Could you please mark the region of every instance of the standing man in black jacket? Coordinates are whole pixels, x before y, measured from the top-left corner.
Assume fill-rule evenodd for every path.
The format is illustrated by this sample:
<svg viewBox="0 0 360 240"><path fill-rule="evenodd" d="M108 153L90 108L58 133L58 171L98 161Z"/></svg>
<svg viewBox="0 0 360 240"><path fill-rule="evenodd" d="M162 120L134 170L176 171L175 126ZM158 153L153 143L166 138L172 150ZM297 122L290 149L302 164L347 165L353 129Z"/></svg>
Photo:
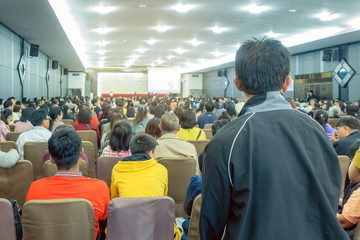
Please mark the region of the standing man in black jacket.
<svg viewBox="0 0 360 240"><path fill-rule="evenodd" d="M218 131L211 142L206 147L203 154L203 180L202 205L200 219L200 232L202 240L223 239L239 240L244 239L258 240L265 239L287 240L292 239L319 239L336 240L349 239L337 220L336 214L341 184L341 173L336 153L321 126L304 114L292 109L282 94L286 91L292 80L289 75L290 63L290 53L278 40L265 38L259 40L255 39L244 43L237 52L235 63L236 76L234 82L237 88L245 94L246 102L237 119L229 123Z"/></svg>

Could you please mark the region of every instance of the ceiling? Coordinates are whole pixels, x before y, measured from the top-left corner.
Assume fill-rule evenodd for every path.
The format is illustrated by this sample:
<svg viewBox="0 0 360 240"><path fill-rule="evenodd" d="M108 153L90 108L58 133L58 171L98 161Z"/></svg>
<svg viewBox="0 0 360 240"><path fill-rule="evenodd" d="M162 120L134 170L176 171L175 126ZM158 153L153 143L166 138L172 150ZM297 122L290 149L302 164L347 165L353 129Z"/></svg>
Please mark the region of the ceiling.
<svg viewBox="0 0 360 240"><path fill-rule="evenodd" d="M225 1L211 0L204 1L196 0L175 1L171 0L106 0L102 1L88 0L50 0L59 19L56 16L48 0L0 0L0 21L8 27L31 43L40 44L40 50L71 71L83 71L90 68L117 69L125 71L145 69L150 66L183 68L182 72L202 72L219 65L224 66L233 61L236 48L242 42L253 37L263 36L271 31L280 34L277 38L283 41L290 49L293 54L337 45L360 40L360 18L354 14L360 11L360 1L348 0L339 1L335 0L320 1L306 0L262 0L256 1L259 6L266 6L270 8L263 13L253 14L243 9L254 1L224 0ZM179 3L189 4L194 7L186 13L180 13L171 8ZM323 21L313 16L326 10L334 20ZM113 11L107 14L100 14L93 9L99 6L114 7ZM159 32L154 28L158 26L169 26L169 31ZM226 29L220 34L209 29L215 26ZM110 28L106 35L95 31L100 28ZM151 45L145 41L150 39L158 40ZM104 41L107 45L101 46L95 44ZM69 40L66 34L72 35ZM184 50L181 55L178 50ZM60 23L64 24L64 31Z"/></svg>

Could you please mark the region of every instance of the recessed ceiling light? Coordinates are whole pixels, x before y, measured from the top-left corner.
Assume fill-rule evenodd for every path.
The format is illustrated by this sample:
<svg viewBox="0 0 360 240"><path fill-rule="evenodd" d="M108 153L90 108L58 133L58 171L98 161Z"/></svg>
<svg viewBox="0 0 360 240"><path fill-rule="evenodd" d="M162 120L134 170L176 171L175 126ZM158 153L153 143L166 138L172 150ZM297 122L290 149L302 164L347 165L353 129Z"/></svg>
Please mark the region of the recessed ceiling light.
<svg viewBox="0 0 360 240"><path fill-rule="evenodd" d="M198 60L199 62L203 62L207 60L206 59L200 58Z"/></svg>
<svg viewBox="0 0 360 240"><path fill-rule="evenodd" d="M265 5L259 6L255 4L250 4L250 5L243 7L243 10L247 11L253 14L258 14L266 11L270 9L270 7Z"/></svg>
<svg viewBox="0 0 360 240"><path fill-rule="evenodd" d="M142 48L138 48L136 51L140 53L144 53L148 50L147 49L140 47Z"/></svg>
<svg viewBox="0 0 360 240"><path fill-rule="evenodd" d="M103 27L101 28L94 29L94 31L99 33L102 34L106 34L111 31L113 30L111 28Z"/></svg>
<svg viewBox="0 0 360 240"><path fill-rule="evenodd" d="M146 43L150 45L152 45L156 42L158 41L154 39L148 39L150 40L146 40Z"/></svg>
<svg viewBox="0 0 360 240"><path fill-rule="evenodd" d="M240 48L241 44L238 44L234 45L235 48L238 49Z"/></svg>
<svg viewBox="0 0 360 240"><path fill-rule="evenodd" d="M102 55L106 53L108 51L100 49L96 51L98 54Z"/></svg>
<svg viewBox="0 0 360 240"><path fill-rule="evenodd" d="M270 38L276 38L282 35L281 33L275 33L271 31L264 34Z"/></svg>
<svg viewBox="0 0 360 240"><path fill-rule="evenodd" d="M159 59L156 60L156 61L159 65L165 62L163 61L165 60L163 60L159 58Z"/></svg>
<svg viewBox="0 0 360 240"><path fill-rule="evenodd" d="M227 30L227 28L215 26L209 29L215 33L220 34L222 33L222 32Z"/></svg>
<svg viewBox="0 0 360 240"><path fill-rule="evenodd" d="M137 60L139 57L139 55L135 54L132 55L128 58L131 58L133 60Z"/></svg>
<svg viewBox="0 0 360 240"><path fill-rule="evenodd" d="M148 7L144 4L142 4L138 6L140 7L138 8L144 8Z"/></svg>
<svg viewBox="0 0 360 240"><path fill-rule="evenodd" d="M151 67L155 67L155 63L151 63L150 65Z"/></svg>
<svg viewBox="0 0 360 240"><path fill-rule="evenodd" d="M337 14L333 13L335 14L330 13L325 10L326 11L324 11L320 13L315 15L315 18L319 18L322 21L330 21L335 19L341 16L339 15L341 14Z"/></svg>
<svg viewBox="0 0 360 240"><path fill-rule="evenodd" d="M98 58L102 61L106 59L106 57L104 56L102 56Z"/></svg>
<svg viewBox="0 0 360 240"><path fill-rule="evenodd" d="M169 26L163 25L158 26L153 28L159 32L165 32L169 30L170 29L172 28Z"/></svg>
<svg viewBox="0 0 360 240"><path fill-rule="evenodd" d="M108 44L109 42L102 40L104 41L101 41L95 42L95 44L101 47L102 47Z"/></svg>
<svg viewBox="0 0 360 240"><path fill-rule="evenodd" d="M116 10L117 8L113 6L106 6L100 5L95 7L94 8L93 6L92 11L96 12L100 14L107 14L111 12Z"/></svg>
<svg viewBox="0 0 360 240"><path fill-rule="evenodd" d="M194 39L188 42L190 43L194 46L197 46L203 43L202 41L198 41L197 39Z"/></svg>
<svg viewBox="0 0 360 240"><path fill-rule="evenodd" d="M193 64L189 62L187 62L184 64L188 67L192 66Z"/></svg>
<svg viewBox="0 0 360 240"><path fill-rule="evenodd" d="M351 20L348 22L349 25L357 29L359 29L360 27L360 18L356 18Z"/></svg>
<svg viewBox="0 0 360 240"><path fill-rule="evenodd" d="M168 55L167 58L169 60L170 60L175 56L169 55Z"/></svg>
<svg viewBox="0 0 360 240"><path fill-rule="evenodd" d="M220 42L216 42L216 45L220 45Z"/></svg>
<svg viewBox="0 0 360 240"><path fill-rule="evenodd" d="M217 51L212 52L213 55L217 57L222 55L224 54L220 52L216 50Z"/></svg>
<svg viewBox="0 0 360 240"><path fill-rule="evenodd" d="M173 9L180 13L185 13L194 8L194 5L186 4L184 4L180 3L176 5L171 8Z"/></svg>
<svg viewBox="0 0 360 240"><path fill-rule="evenodd" d="M288 12L291 13L296 13L298 11L295 9L289 9Z"/></svg>
<svg viewBox="0 0 360 240"><path fill-rule="evenodd" d="M124 39L123 42L127 42L129 40Z"/></svg>
<svg viewBox="0 0 360 240"><path fill-rule="evenodd" d="M181 55L187 50L185 50L181 48L178 48L173 50L180 55Z"/></svg>

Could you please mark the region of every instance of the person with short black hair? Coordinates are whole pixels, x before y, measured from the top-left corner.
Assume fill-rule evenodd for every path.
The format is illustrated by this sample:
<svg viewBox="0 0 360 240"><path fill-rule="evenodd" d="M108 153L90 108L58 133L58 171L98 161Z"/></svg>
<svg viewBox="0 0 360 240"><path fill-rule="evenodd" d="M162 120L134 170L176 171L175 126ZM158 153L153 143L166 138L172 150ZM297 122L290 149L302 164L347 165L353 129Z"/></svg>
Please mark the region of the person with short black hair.
<svg viewBox="0 0 360 240"><path fill-rule="evenodd" d="M107 207L110 200L109 190L107 185L103 180L84 178L79 170L79 165L84 153L80 136L72 129L64 128L55 132L49 140L48 143L48 148L51 156L50 160L57 165L58 170L55 176L41 179L32 183L27 195L26 201L38 199L56 199L79 198L83 198L88 200L93 204L95 215L95 234L94 238L98 237L99 227L99 221L107 218Z"/></svg>
<svg viewBox="0 0 360 240"><path fill-rule="evenodd" d="M6 136L10 131L9 127L6 123L6 118L4 114L5 113L8 111L12 112L10 111L12 110L7 109L2 112L0 110L0 142L5 141L6 141ZM12 116L11 114L10 117Z"/></svg>
<svg viewBox="0 0 360 240"><path fill-rule="evenodd" d="M52 107L51 107L49 115L50 119L49 130L52 132L54 132L57 127L65 123L62 122L63 115L63 111L62 113L61 107L60 107L56 105Z"/></svg>
<svg viewBox="0 0 360 240"><path fill-rule="evenodd" d="M0 99L0 112L2 112L4 108L4 101L1 97Z"/></svg>
<svg viewBox="0 0 360 240"><path fill-rule="evenodd" d="M99 142L100 144L101 137L100 132L97 125L95 123L91 122L92 120L92 112L89 107L83 106L82 107L79 112L77 118L77 122L75 122L74 127L76 131L91 130L95 131L97 135L98 144Z"/></svg>
<svg viewBox="0 0 360 240"><path fill-rule="evenodd" d="M112 129L109 140L109 146L108 146L104 148L101 156L114 156L119 157L130 156L131 152L129 148L130 142L133 136L131 129L131 125L126 121L125 120L121 120L115 124Z"/></svg>
<svg viewBox="0 0 360 240"><path fill-rule="evenodd" d="M336 126L336 130L333 132L332 139L334 148L338 155L346 155L352 159L360 146L360 120L352 116L345 116L340 118Z"/></svg>
<svg viewBox="0 0 360 240"><path fill-rule="evenodd" d="M217 120L218 116L213 112L214 108L215 107L213 102L212 101L208 101L205 105L206 113L204 113L198 117L198 122L199 128L203 129L206 124L211 124Z"/></svg>
<svg viewBox="0 0 360 240"><path fill-rule="evenodd" d="M329 118L327 112L325 110L321 109L317 110L316 110L314 114L314 120L318 122L323 128L326 132L329 139L331 139L333 134L334 128L333 128L327 123Z"/></svg>
<svg viewBox="0 0 360 240"><path fill-rule="evenodd" d="M354 105L347 105L345 108L345 114L348 115L353 116L357 118L359 118L359 107Z"/></svg>
<svg viewBox="0 0 360 240"><path fill-rule="evenodd" d="M206 140L206 136L204 131L197 127L196 128L197 122L196 115L193 109L186 109L181 116L179 120L180 120L181 129L177 132L177 135L181 138L186 141L191 140Z"/></svg>

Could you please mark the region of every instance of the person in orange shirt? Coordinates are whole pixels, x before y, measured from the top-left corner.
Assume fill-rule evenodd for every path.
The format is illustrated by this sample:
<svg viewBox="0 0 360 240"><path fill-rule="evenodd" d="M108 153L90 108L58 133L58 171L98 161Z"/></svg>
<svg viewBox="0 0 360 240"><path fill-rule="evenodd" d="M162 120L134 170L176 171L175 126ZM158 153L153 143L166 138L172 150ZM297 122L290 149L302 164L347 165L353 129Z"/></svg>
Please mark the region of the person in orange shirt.
<svg viewBox="0 0 360 240"><path fill-rule="evenodd" d="M108 187L104 181L96 179L84 178L79 171L79 164L84 153L81 144L81 138L73 129L65 128L55 132L48 141L48 146L50 154L50 160L57 165L58 171L55 176L41 179L34 182L31 185L27 195L26 201L38 199L56 199L79 198L83 198L88 200L93 204L95 215L95 237L99 237L99 220L107 219L107 210L110 199L110 195Z"/></svg>

